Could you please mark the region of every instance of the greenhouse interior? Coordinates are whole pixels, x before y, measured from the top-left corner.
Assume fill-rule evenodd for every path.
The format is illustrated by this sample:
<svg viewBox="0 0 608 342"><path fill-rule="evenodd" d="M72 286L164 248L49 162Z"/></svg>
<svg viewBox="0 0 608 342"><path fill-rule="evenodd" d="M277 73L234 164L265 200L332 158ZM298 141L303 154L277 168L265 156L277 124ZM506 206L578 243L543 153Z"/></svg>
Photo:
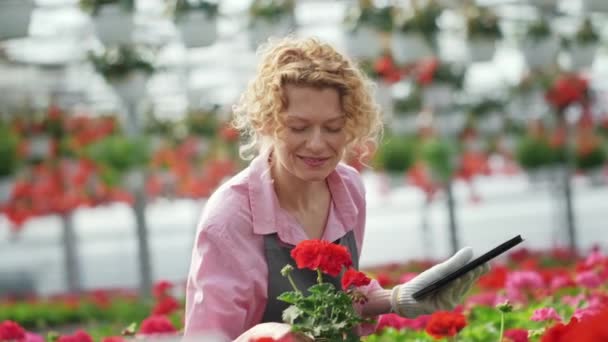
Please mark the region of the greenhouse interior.
<svg viewBox="0 0 608 342"><path fill-rule="evenodd" d="M341 270L342 288L331 286L332 295L347 299L348 317L335 314L325 296L308 313L292 296L283 316L284 335L274 331L241 336L235 341L507 341L608 341L608 232L603 220L608 220L608 0L0 0L0 341L103 342L146 340L225 341L237 338L210 331L195 335L190 332L235 309L205 307L202 295L191 304L189 292L209 281L195 276L222 267L224 253L208 256L215 266L194 257L203 252L205 211L209 198L248 169L251 162L240 153L249 136L233 124L236 109L264 60L260 48L282 39L309 39L329 45L371 85L369 95L378 108L384 129L371 153L350 147L339 162L364 184L362 219L357 224L365 229L354 264L365 283L343 283L352 268ZM395 311L394 297L389 308L372 315L370 331L353 333L363 319L355 304L372 300L360 289L371 284L382 290L404 289L467 246L477 257L518 235L524 242L488 261L483 275L470 271L432 295L436 297L477 274L452 307L437 304L432 311L413 316ZM216 201L208 206L228 217L251 211ZM264 321L243 322L241 333ZM212 302L245 306L235 298ZM195 316L198 303L211 313ZM318 273L321 282L321 265L304 271ZM430 305L431 299L422 299L411 305ZM340 210L334 201L328 211Z"/></svg>

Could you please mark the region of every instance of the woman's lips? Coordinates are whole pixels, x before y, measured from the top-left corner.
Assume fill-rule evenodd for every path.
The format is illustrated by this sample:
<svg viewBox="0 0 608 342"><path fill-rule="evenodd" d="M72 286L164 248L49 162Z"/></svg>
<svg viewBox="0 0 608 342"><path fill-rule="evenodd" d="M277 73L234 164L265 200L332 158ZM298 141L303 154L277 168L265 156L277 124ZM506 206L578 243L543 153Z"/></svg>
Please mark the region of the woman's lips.
<svg viewBox="0 0 608 342"><path fill-rule="evenodd" d="M323 158L307 157L299 156L299 157L307 166L312 167L318 167L323 166L323 164L330 158Z"/></svg>

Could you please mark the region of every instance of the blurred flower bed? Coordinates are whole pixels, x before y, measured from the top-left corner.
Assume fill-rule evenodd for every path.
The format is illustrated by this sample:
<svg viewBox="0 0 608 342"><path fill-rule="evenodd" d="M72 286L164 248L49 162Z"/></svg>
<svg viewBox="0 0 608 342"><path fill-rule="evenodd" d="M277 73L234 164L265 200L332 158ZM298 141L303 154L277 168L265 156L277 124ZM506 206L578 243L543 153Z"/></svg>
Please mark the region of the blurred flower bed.
<svg viewBox="0 0 608 342"><path fill-rule="evenodd" d="M583 257L562 249L541 252L519 249L501 263L494 263L491 272L481 278L464 303L452 312L441 312L413 319L402 318L392 314L380 316L376 333L365 338L365 341L510 341L514 342L529 341L604 341L608 333L606 325L601 323L608 316L608 258L596 248ZM153 300L144 300L135 293L123 290L97 291L84 294L59 296L51 298L31 298L27 300L5 299L0 303L0 315L4 320L0 325L0 340L31 341L51 340L68 341L114 341L127 340L147 335L166 334L176 337L183 327L183 286L162 281L155 284ZM367 274L378 280L383 287L389 288L395 284L406 281L437 262L431 259L400 264L393 264L366 270Z"/></svg>

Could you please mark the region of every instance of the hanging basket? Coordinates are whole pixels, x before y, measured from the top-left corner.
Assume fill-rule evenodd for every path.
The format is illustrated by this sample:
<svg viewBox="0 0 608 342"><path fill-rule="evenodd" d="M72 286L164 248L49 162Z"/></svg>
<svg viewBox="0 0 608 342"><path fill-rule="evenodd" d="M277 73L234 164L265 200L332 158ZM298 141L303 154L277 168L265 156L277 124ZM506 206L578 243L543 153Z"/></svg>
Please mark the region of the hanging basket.
<svg viewBox="0 0 608 342"><path fill-rule="evenodd" d="M382 54L382 47L380 34L374 28L364 25L352 31L347 31L344 36L347 50L349 55L353 58L358 59L371 59L376 58Z"/></svg>
<svg viewBox="0 0 608 342"><path fill-rule="evenodd" d="M521 47L524 58L527 64L531 69L535 69L551 65L555 62L560 46L559 38L552 36L540 40L528 39L522 42L522 46Z"/></svg>
<svg viewBox="0 0 608 342"><path fill-rule="evenodd" d="M422 94L424 106L430 108L434 110L442 110L447 108L452 104L454 88L452 85L445 83L434 83L430 85L423 88Z"/></svg>
<svg viewBox="0 0 608 342"><path fill-rule="evenodd" d="M434 56L433 48L432 47L422 34L416 33L398 33L393 35L393 39L391 40L393 57L398 64L406 64L415 62L421 59Z"/></svg>
<svg viewBox="0 0 608 342"><path fill-rule="evenodd" d="M583 7L586 11L591 12L608 12L608 2L605 0L583 0Z"/></svg>
<svg viewBox="0 0 608 342"><path fill-rule="evenodd" d="M248 29L250 47L255 50L258 45L263 43L271 37L279 37L286 36L290 31L294 20L288 16L283 16L278 21L274 22L262 19L254 19L249 30Z"/></svg>
<svg viewBox="0 0 608 342"><path fill-rule="evenodd" d="M110 46L131 43L132 39L132 33L134 29L134 21L132 13L126 11L118 4L109 4L101 7L98 14L96 14L93 18L96 34L100 41L106 46Z"/></svg>
<svg viewBox="0 0 608 342"><path fill-rule="evenodd" d="M32 11L34 10L34 0L2 0L0 3L0 40L28 37Z"/></svg>
<svg viewBox="0 0 608 342"><path fill-rule="evenodd" d="M530 4L536 7L537 7L543 11L546 11L551 12L555 10L557 5L557 0L529 0Z"/></svg>
<svg viewBox="0 0 608 342"><path fill-rule="evenodd" d="M494 56L496 48L496 41L489 39L469 39L468 42L468 47L470 59L473 62L486 62L492 60Z"/></svg>
<svg viewBox="0 0 608 342"><path fill-rule="evenodd" d="M27 152L27 156L28 160L37 161L48 159L51 155L52 139L49 135L40 134L39 135L35 135L29 138Z"/></svg>
<svg viewBox="0 0 608 342"><path fill-rule="evenodd" d="M210 16L203 11L196 11L192 10L180 16L176 21L176 26L180 32L183 43L188 48L194 48L207 46L213 44L217 38L217 16Z"/></svg>
<svg viewBox="0 0 608 342"><path fill-rule="evenodd" d="M596 44L581 44L576 42L571 45L570 49L571 65L573 70L578 70L588 68L591 66L595 58L598 45Z"/></svg>
<svg viewBox="0 0 608 342"><path fill-rule="evenodd" d="M136 103L141 100L141 98L145 96L147 83L149 77L146 73L139 71L130 71L125 77L108 79L110 85L121 99L129 104Z"/></svg>

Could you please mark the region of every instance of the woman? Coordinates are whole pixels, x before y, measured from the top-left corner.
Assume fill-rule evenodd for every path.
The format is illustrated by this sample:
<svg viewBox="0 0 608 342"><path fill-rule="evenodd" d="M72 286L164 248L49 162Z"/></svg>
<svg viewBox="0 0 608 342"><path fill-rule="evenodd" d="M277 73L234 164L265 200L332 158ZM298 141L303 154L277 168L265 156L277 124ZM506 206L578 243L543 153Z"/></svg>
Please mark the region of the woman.
<svg viewBox="0 0 608 342"><path fill-rule="evenodd" d="M281 314L287 305L275 298L291 288L279 270L290 261L289 250L304 239L322 239L344 245L350 250L356 268L364 236L366 210L363 184L357 171L339 162L355 147L369 153L376 146L382 131L382 120L368 81L353 63L330 46L315 39L298 39L290 37L263 45L261 62L256 75L236 106L234 124L249 139L240 152L256 156L248 167L219 188L207 202L198 228L187 286L185 337L209 331L222 333L229 340L247 341L252 337L269 335L280 336L290 329L281 322ZM412 293L471 259L473 253L467 247L445 262L426 271L411 281L389 290L383 289L375 282L361 289L370 299L359 309L365 317L394 312L406 317L413 317L442 309L452 309L485 268L473 271L436 295L419 303L412 298ZM299 288L308 288L314 281L314 275L298 278Z"/></svg>

